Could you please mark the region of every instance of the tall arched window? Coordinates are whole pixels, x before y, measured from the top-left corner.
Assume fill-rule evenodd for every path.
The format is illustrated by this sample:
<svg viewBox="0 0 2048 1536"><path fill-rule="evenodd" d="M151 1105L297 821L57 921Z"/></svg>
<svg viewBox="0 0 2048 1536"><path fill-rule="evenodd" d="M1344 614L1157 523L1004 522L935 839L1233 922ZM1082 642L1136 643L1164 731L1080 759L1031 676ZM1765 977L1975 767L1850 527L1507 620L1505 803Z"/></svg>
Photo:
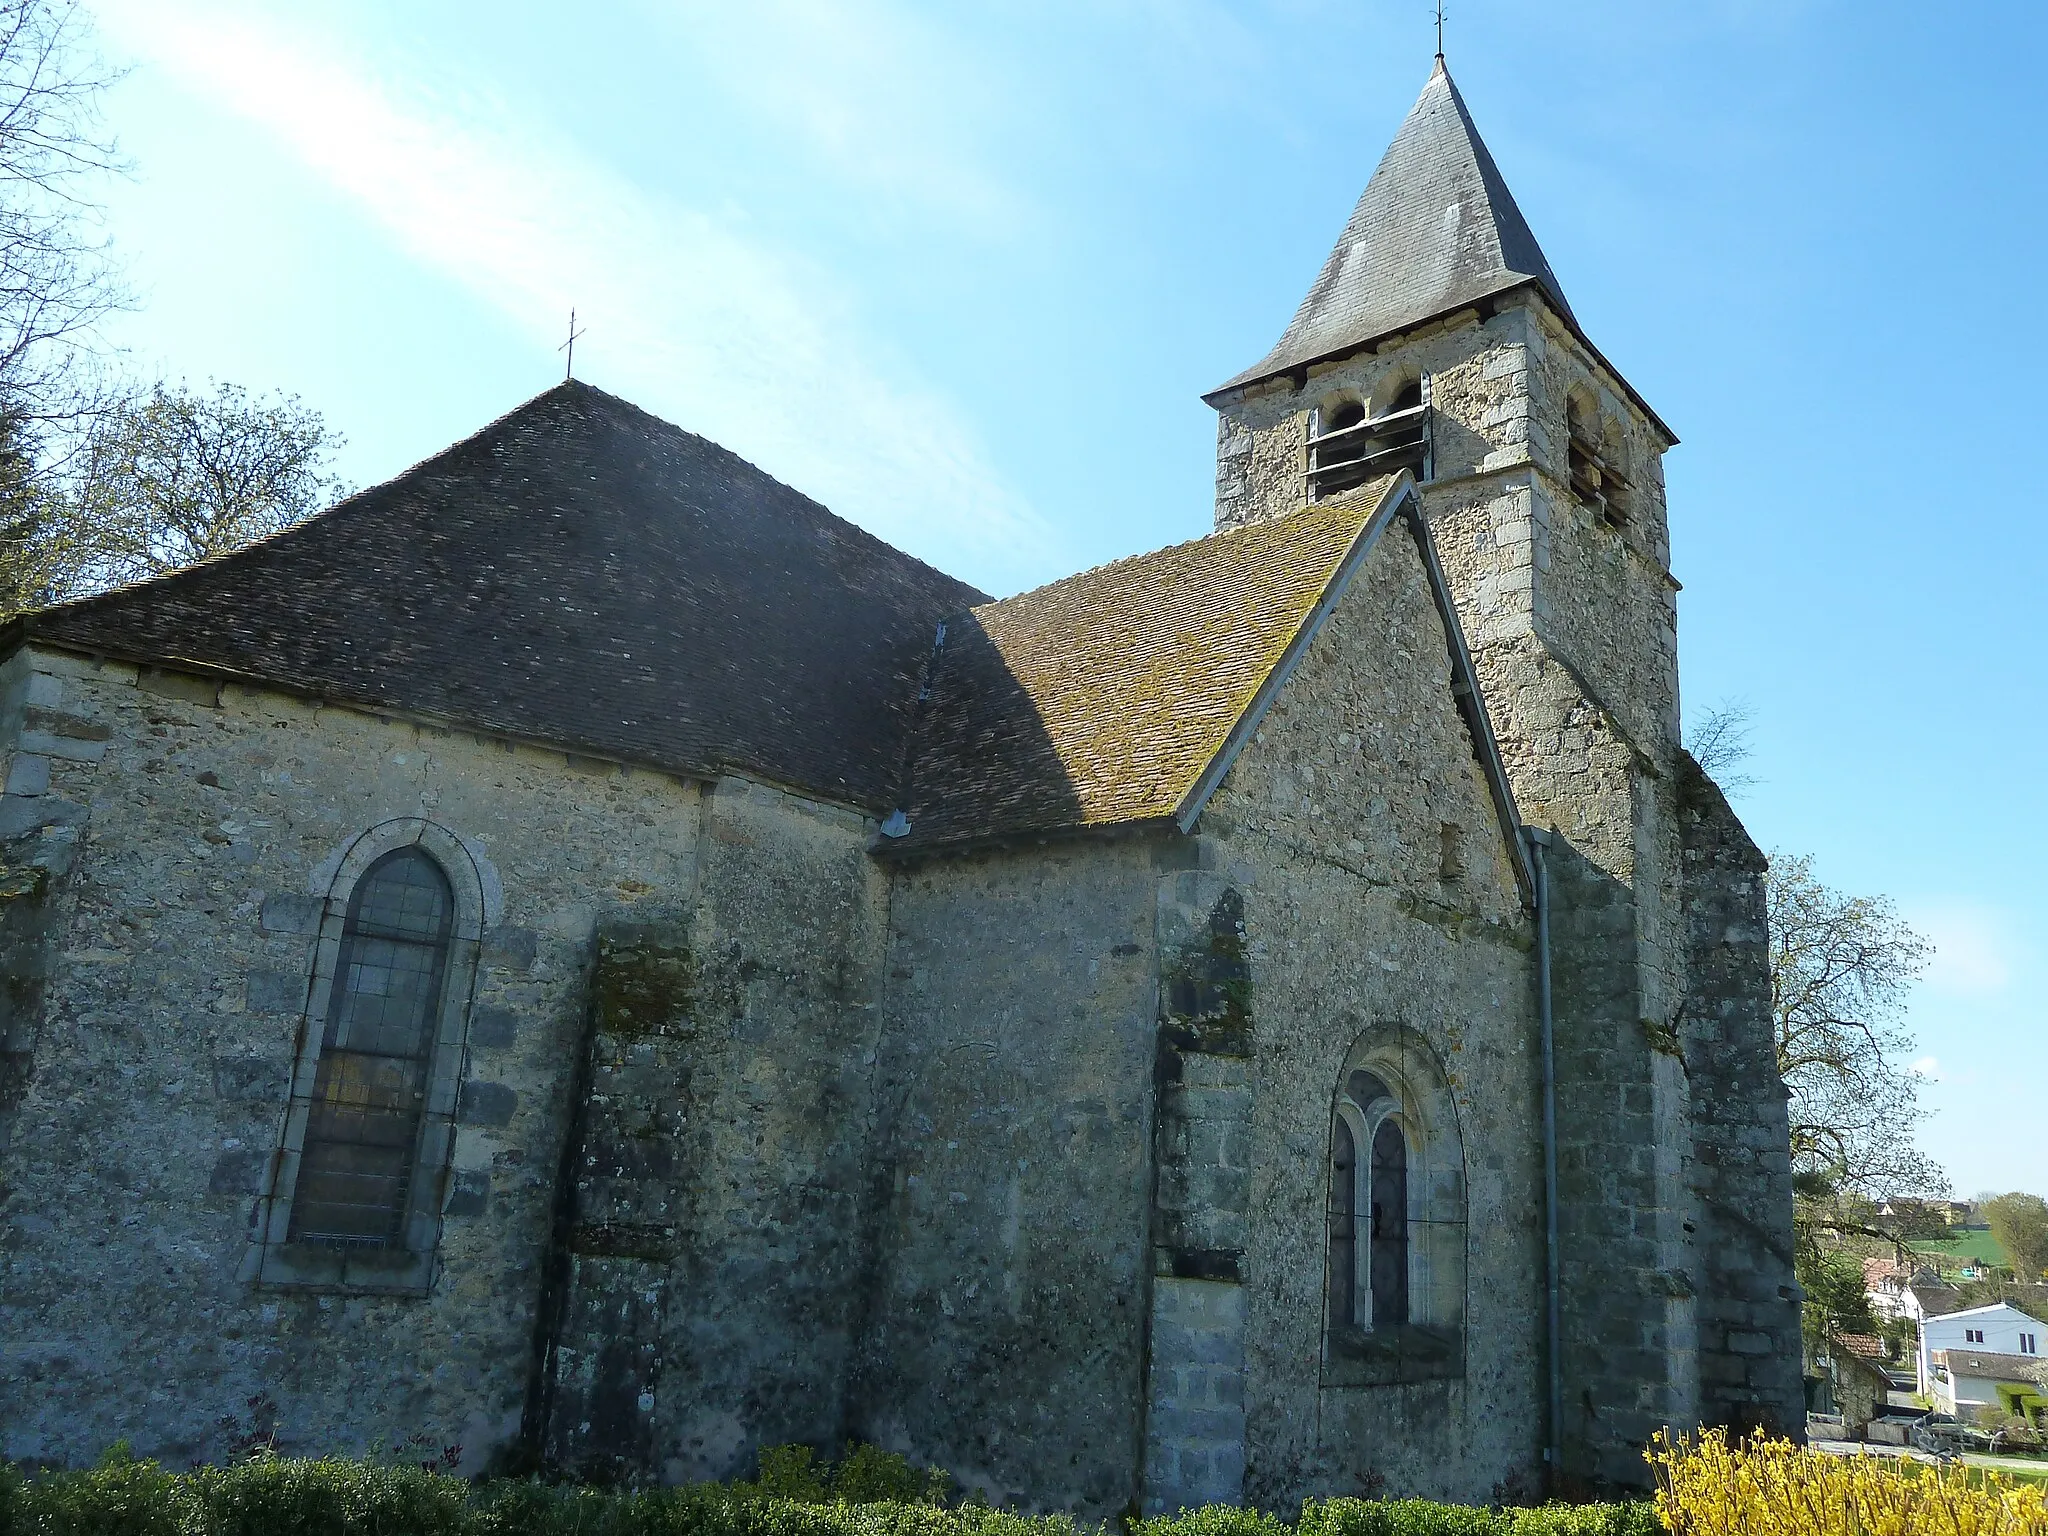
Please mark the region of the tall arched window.
<svg viewBox="0 0 2048 1536"><path fill-rule="evenodd" d="M1449 1086L1426 1042L1411 1031L1390 1024L1359 1037L1340 1076L1332 1120L1328 1226L1326 1379L1337 1385L1421 1380L1462 1374L1466 1213L1462 1145Z"/></svg>
<svg viewBox="0 0 2048 1536"><path fill-rule="evenodd" d="M385 1247L399 1241L416 1159L448 955L453 908L448 879L430 856L415 844L385 855L363 876L349 904L325 1026L291 1217L289 1241L336 1247Z"/></svg>
<svg viewBox="0 0 2048 1536"><path fill-rule="evenodd" d="M485 922L498 920L496 875L458 836L433 822L409 817L378 823L339 848L315 885L326 892L279 1147L258 1204L244 1278L268 1285L401 1295L425 1295L432 1287L458 1114L464 1103L464 1047Z"/></svg>

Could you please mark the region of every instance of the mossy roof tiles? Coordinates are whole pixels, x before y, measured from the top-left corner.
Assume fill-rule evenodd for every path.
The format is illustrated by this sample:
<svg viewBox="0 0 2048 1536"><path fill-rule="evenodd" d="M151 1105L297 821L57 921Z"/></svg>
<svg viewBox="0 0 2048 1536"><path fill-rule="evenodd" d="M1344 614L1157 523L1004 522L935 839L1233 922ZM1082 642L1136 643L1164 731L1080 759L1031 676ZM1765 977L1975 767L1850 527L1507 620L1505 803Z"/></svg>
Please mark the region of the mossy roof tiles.
<svg viewBox="0 0 2048 1536"><path fill-rule="evenodd" d="M716 446L584 384L549 390L464 442L278 536L178 573L27 616L17 633L36 644L226 677L686 774L749 773L874 812L907 810L905 849L1167 818L1182 806L1303 627L1392 482L1384 480L1298 514L1117 562L1000 602L901 553Z"/></svg>
<svg viewBox="0 0 2048 1536"><path fill-rule="evenodd" d="M1391 476L1330 504L1099 567L1013 598L977 607L949 628L934 660L904 808L911 826L897 845L905 850L985 838L1161 820L1179 812L1305 624L1394 481Z"/></svg>

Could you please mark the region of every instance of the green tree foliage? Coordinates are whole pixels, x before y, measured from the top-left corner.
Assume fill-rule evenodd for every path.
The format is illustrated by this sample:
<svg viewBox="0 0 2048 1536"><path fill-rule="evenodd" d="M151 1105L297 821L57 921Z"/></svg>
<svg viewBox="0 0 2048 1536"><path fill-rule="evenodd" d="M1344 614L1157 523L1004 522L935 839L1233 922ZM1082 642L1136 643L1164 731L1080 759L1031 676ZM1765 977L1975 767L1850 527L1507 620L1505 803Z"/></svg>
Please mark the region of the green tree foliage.
<svg viewBox="0 0 2048 1536"><path fill-rule="evenodd" d="M2005 1253L2019 1281L2039 1281L2048 1270L2048 1202L2039 1196L2020 1192L2009 1192L1982 1202L1981 1209L1993 1236Z"/></svg>
<svg viewBox="0 0 2048 1536"><path fill-rule="evenodd" d="M1922 1202L1947 1192L1946 1176L1916 1146L1915 1130L1926 1114L1918 1104L1920 1077L1899 1063L1914 1047L1902 1021L1905 995L1926 964L1929 948L1883 898L1855 897L1832 890L1813 876L1810 859L1780 854L1771 859L1766 885L1770 927L1774 1027L1779 1069L1787 1090L1798 1219L1804 1247L1826 1238L1873 1237L1902 1250L1907 1240L1941 1235L1941 1222Z"/></svg>
<svg viewBox="0 0 2048 1536"><path fill-rule="evenodd" d="M1796 1278L1807 1295L1802 1310L1802 1328L1810 1347L1834 1341L1847 1334L1872 1334L1879 1326L1868 1300L1860 1261L1843 1249L1811 1243L1801 1245L1795 1256Z"/></svg>
<svg viewBox="0 0 2048 1536"><path fill-rule="evenodd" d="M162 384L108 408L95 420L64 479L55 515L65 525L58 577L67 594L143 579L223 554L299 522L328 504L343 489L327 469L328 456L342 444L317 415L292 398L252 399L236 385L217 384L207 391Z"/></svg>

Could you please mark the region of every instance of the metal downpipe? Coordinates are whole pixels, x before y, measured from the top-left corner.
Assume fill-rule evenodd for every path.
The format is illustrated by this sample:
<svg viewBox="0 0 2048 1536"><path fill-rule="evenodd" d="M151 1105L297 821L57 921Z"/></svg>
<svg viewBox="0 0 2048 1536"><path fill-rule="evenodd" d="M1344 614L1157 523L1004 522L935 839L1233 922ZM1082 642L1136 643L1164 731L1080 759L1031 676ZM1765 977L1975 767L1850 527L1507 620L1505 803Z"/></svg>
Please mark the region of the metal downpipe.
<svg viewBox="0 0 2048 1536"><path fill-rule="evenodd" d="M1521 830L1530 852L1533 869L1536 918L1537 994L1539 1015L1542 1093L1542 1142L1545 1221L1545 1306L1547 1401L1544 1459L1553 1481L1561 1471L1562 1392L1561 1301L1557 1164L1556 1094L1550 929L1551 892L1545 856L1553 835L1541 829L1525 827Z"/></svg>

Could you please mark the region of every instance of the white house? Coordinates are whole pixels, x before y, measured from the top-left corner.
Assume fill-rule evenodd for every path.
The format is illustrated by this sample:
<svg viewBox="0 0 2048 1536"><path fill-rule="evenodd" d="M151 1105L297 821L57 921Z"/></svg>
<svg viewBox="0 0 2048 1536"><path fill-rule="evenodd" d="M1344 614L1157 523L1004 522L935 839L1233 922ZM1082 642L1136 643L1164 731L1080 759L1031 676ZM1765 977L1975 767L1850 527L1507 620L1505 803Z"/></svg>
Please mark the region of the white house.
<svg viewBox="0 0 2048 1536"><path fill-rule="evenodd" d="M2044 1361L2042 1338L2048 1335L2048 1325L2005 1302L1926 1318L1921 1322L1918 1361L1918 1390L1933 1400L1938 1410L1964 1418L1983 1406L2013 1409L2013 1388L2036 1395L2041 1391L2033 1371Z"/></svg>

